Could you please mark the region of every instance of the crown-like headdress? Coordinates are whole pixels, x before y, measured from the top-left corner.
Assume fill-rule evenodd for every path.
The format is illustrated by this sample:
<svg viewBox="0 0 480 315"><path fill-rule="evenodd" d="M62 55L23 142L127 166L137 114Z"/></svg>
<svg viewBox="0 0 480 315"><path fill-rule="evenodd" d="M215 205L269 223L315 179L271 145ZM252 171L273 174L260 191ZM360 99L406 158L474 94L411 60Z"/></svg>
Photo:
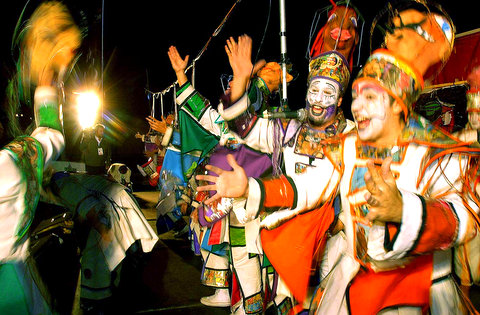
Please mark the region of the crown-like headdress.
<svg viewBox="0 0 480 315"><path fill-rule="evenodd" d="M348 63L343 55L342 55L336 51L330 51L319 55L310 61L309 65L309 69L308 82L316 78L322 78L332 80L336 82L340 85L340 89L343 94L349 82L350 76L350 72L348 67Z"/></svg>

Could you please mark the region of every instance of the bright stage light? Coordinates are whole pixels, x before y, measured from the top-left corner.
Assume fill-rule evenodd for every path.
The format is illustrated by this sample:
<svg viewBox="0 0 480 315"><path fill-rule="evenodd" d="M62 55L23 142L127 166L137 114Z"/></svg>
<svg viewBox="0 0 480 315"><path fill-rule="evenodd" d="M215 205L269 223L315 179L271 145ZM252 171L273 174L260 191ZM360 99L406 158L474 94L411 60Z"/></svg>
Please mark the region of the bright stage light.
<svg viewBox="0 0 480 315"><path fill-rule="evenodd" d="M100 106L100 100L98 96L95 92L89 91L87 92L77 93L77 108L78 120L83 130L92 126L93 126L96 120L98 111Z"/></svg>

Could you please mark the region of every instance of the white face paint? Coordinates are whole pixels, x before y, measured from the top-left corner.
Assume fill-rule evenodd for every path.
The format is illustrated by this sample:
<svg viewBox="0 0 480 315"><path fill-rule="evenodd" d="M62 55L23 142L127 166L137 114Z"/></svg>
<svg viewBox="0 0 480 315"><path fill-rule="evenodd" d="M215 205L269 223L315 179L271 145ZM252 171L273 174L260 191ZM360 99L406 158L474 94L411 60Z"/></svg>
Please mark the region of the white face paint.
<svg viewBox="0 0 480 315"><path fill-rule="evenodd" d="M468 115L468 120L470 125L472 129L479 130L480 128L480 112L469 112Z"/></svg>
<svg viewBox="0 0 480 315"><path fill-rule="evenodd" d="M340 86L335 82L327 79L317 78L311 81L308 89L306 98L307 104L308 118L310 123L315 126L322 126L327 123L333 122L336 115L340 92Z"/></svg>
<svg viewBox="0 0 480 315"><path fill-rule="evenodd" d="M393 117L392 107L390 103L390 99L388 93L380 87L370 82L359 82L352 91L352 101L351 110L357 126L358 133L360 140L370 142L381 141L387 138L391 133L392 125L390 123Z"/></svg>

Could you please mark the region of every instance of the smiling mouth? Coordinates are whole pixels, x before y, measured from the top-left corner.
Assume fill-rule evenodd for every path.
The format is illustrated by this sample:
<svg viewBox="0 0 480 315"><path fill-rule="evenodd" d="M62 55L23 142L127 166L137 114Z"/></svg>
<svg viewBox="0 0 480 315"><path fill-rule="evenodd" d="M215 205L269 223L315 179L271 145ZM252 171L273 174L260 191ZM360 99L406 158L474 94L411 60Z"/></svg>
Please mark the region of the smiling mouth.
<svg viewBox="0 0 480 315"><path fill-rule="evenodd" d="M357 117L355 117L355 120L357 124L357 128L359 129L363 129L368 127L370 123L370 118L365 117L361 116Z"/></svg>
<svg viewBox="0 0 480 315"><path fill-rule="evenodd" d="M317 116L322 114L324 112L324 108L320 106L316 105L312 105L312 113Z"/></svg>

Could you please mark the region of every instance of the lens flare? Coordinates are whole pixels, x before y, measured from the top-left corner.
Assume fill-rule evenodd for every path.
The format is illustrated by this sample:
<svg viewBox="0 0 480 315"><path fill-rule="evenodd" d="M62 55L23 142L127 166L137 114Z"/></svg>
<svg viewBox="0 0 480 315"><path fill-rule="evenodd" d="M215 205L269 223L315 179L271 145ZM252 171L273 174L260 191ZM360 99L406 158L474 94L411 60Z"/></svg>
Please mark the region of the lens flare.
<svg viewBox="0 0 480 315"><path fill-rule="evenodd" d="M98 96L95 92L89 91L87 92L77 93L77 112L79 124L80 124L83 130L92 126L93 126L96 120L100 106L100 100Z"/></svg>

